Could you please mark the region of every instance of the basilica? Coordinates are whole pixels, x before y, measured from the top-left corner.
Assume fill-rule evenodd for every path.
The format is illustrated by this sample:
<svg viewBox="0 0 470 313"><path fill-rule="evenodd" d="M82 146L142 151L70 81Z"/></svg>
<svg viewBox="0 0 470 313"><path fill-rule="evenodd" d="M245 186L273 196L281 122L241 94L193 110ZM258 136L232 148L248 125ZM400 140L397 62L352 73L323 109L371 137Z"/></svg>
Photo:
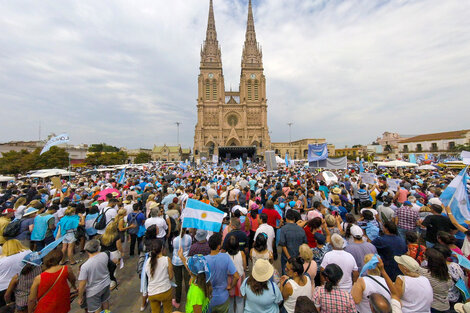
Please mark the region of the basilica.
<svg viewBox="0 0 470 313"><path fill-rule="evenodd" d="M266 80L264 73L261 47L257 41L251 0L249 0L245 40L242 51L240 82L238 91L225 91L221 51L217 36L213 6L214 1L210 0L206 37L201 50L200 72L198 78L197 119L194 140L194 155L195 159L204 158L211 158L216 155L223 160L237 158L263 159L264 151L271 149L271 145L267 122Z"/></svg>

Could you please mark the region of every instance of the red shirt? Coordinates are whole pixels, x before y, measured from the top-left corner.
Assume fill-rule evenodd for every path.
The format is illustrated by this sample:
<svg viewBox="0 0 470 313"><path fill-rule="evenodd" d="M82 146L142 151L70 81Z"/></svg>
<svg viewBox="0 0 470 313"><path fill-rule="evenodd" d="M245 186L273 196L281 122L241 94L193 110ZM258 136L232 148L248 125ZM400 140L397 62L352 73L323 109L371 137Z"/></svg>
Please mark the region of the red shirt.
<svg viewBox="0 0 470 313"><path fill-rule="evenodd" d="M264 208L261 213L265 213L268 217L268 219L267 224L271 226L275 229L277 228L276 222L278 221L276 220L281 220L281 217L278 212L274 209L270 209Z"/></svg>
<svg viewBox="0 0 470 313"><path fill-rule="evenodd" d="M309 226L308 225L304 227L304 230L307 238L307 242L310 248L315 248L317 245L314 235L311 230Z"/></svg>

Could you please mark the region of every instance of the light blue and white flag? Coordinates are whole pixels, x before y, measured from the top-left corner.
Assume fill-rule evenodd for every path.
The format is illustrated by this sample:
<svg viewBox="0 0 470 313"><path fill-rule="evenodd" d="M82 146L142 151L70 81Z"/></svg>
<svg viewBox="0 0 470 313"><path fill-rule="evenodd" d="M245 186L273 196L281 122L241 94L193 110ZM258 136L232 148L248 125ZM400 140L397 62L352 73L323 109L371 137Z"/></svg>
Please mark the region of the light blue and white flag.
<svg viewBox="0 0 470 313"><path fill-rule="evenodd" d="M466 174L467 166L456 176L442 193L440 197L441 202L447 207L447 206L451 208L452 213L457 221L464 224L465 220L470 220L470 205L468 196L466 183L468 179L468 175Z"/></svg>
<svg viewBox="0 0 470 313"><path fill-rule="evenodd" d="M182 214L183 223L182 226L184 228L191 228L207 230L208 231L219 232L221 228L222 222L225 213L210 205L197 200L192 199L188 199L185 207Z"/></svg>
<svg viewBox="0 0 470 313"><path fill-rule="evenodd" d="M187 164L186 164L181 161L180 160L179 167L185 171L187 170Z"/></svg>
<svg viewBox="0 0 470 313"><path fill-rule="evenodd" d="M66 133L59 135L50 139L43 148L40 153L40 155L41 155L46 152L53 146L55 146L61 144L66 143L70 141L68 134L64 134Z"/></svg>
<svg viewBox="0 0 470 313"><path fill-rule="evenodd" d="M461 292L463 296L465 301L469 299L470 298L470 294L464 280L461 277L456 283L455 285Z"/></svg>
<svg viewBox="0 0 470 313"><path fill-rule="evenodd" d="M362 268L361 273L360 271L360 276L361 276L369 270L371 269L375 269L376 268L378 263L379 263L379 257L376 253Z"/></svg>
<svg viewBox="0 0 470 313"><path fill-rule="evenodd" d="M285 158L285 166L288 167L289 165L288 155L286 151Z"/></svg>
<svg viewBox="0 0 470 313"><path fill-rule="evenodd" d="M409 162L412 163L417 164L417 162L415 154L410 154L409 157Z"/></svg>
<svg viewBox="0 0 470 313"><path fill-rule="evenodd" d="M325 143L323 144L309 144L308 147L308 162L312 162L324 160L328 158L328 153L327 144Z"/></svg>
<svg viewBox="0 0 470 313"><path fill-rule="evenodd" d="M470 270L470 260L469 260L465 257L459 254L457 254L458 264L463 267Z"/></svg>
<svg viewBox="0 0 470 313"><path fill-rule="evenodd" d="M240 171L243 169L243 162L241 156L239 159L239 163L236 167L237 170Z"/></svg>
<svg viewBox="0 0 470 313"><path fill-rule="evenodd" d="M359 172L362 173L364 172L363 162L362 158L359 165Z"/></svg>
<svg viewBox="0 0 470 313"><path fill-rule="evenodd" d="M126 168L125 168L121 170L118 175L118 184L125 184L126 180Z"/></svg>

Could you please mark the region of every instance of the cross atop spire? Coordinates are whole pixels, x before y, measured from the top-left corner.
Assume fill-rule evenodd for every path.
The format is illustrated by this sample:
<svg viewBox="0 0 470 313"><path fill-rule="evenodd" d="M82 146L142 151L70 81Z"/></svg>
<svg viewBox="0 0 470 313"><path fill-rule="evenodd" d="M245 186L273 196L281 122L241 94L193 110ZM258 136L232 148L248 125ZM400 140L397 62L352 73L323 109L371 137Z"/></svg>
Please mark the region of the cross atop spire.
<svg viewBox="0 0 470 313"><path fill-rule="evenodd" d="M245 41L242 56L242 68L262 68L262 54L260 46L257 42L252 9L252 2L253 1L249 0L248 7L248 14Z"/></svg>
<svg viewBox="0 0 470 313"><path fill-rule="evenodd" d="M206 39L204 42L201 52L201 67L222 67L221 57L221 53L219 45L217 38L217 34L215 24L214 12L213 7L213 0L210 0L209 8L208 21L206 35Z"/></svg>

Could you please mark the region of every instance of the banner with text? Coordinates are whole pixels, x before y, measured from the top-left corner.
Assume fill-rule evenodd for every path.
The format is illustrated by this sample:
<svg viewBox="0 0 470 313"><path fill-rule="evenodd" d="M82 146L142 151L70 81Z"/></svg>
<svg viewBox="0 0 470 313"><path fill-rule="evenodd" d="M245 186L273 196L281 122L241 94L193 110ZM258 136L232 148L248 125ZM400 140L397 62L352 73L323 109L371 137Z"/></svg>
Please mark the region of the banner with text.
<svg viewBox="0 0 470 313"><path fill-rule="evenodd" d="M327 144L325 143L323 144L309 144L308 147L308 162L313 162L327 159L328 157L328 153Z"/></svg>
<svg viewBox="0 0 470 313"><path fill-rule="evenodd" d="M376 182L376 178L377 178L376 174L372 173L360 173L361 179L362 177L362 182L366 184L375 184Z"/></svg>

